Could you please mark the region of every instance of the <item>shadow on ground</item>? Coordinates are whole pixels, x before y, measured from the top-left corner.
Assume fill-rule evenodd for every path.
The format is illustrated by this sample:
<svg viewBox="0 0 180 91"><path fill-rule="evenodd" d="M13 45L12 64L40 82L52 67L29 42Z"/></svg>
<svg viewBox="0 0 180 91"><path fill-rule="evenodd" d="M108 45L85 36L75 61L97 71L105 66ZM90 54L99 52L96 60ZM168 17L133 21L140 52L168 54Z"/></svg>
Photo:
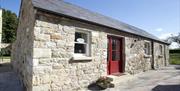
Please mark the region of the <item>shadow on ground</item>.
<svg viewBox="0 0 180 91"><path fill-rule="evenodd" d="M175 65L175 69L180 70L180 65Z"/></svg>
<svg viewBox="0 0 180 91"><path fill-rule="evenodd" d="M1 63L0 66L0 73L8 72L12 71L11 64L9 63Z"/></svg>
<svg viewBox="0 0 180 91"><path fill-rule="evenodd" d="M23 85L20 80L16 73L14 72L13 72L10 62L5 62L7 63L0 63L0 91L25 91Z"/></svg>
<svg viewBox="0 0 180 91"><path fill-rule="evenodd" d="M180 85L160 85L156 86L156 87L151 90L153 91L180 91Z"/></svg>
<svg viewBox="0 0 180 91"><path fill-rule="evenodd" d="M93 91L97 91L106 90L98 86L94 83L93 83L88 86L88 90Z"/></svg>

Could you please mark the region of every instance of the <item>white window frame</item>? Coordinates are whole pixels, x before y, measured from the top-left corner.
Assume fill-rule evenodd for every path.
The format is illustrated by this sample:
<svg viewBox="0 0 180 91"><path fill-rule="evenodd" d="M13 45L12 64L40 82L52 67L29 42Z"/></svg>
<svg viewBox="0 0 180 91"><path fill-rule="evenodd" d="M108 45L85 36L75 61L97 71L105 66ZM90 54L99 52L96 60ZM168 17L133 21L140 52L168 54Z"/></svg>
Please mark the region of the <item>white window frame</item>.
<svg viewBox="0 0 180 91"><path fill-rule="evenodd" d="M75 53L75 50L74 53L74 57L90 57L91 55L90 46L91 46L90 42L90 38L91 34L90 31L85 30L81 29L76 29L75 32L83 33L87 35L87 43L79 43L80 44L86 44L85 53L86 54L82 53ZM75 49L75 44L78 44L78 42L75 42L74 40L74 51Z"/></svg>
<svg viewBox="0 0 180 91"><path fill-rule="evenodd" d="M163 46L161 45L159 45L160 55L163 55Z"/></svg>
<svg viewBox="0 0 180 91"><path fill-rule="evenodd" d="M144 45L144 53L147 55L151 55L151 53L150 50L151 52L150 48L151 50L150 42L145 42ZM146 47L147 44L147 49ZM147 53L146 54L146 52L147 52Z"/></svg>

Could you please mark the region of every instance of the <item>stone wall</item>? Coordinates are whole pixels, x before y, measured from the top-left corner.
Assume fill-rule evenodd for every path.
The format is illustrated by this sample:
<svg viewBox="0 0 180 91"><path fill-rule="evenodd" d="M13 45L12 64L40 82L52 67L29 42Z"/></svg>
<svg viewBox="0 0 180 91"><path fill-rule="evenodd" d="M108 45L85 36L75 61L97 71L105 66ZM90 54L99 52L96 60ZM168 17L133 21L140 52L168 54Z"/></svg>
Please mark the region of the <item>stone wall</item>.
<svg viewBox="0 0 180 91"><path fill-rule="evenodd" d="M136 74L137 73L142 72L153 69L160 69L162 67L169 65L169 54L168 45L167 45L149 40L144 39L136 36L137 37L125 37L125 52L126 56L125 65L125 72L132 74ZM144 44L145 42L149 42L151 46L150 47L150 55L146 55L144 51ZM162 54L160 54L160 46L159 48L160 44L162 47Z"/></svg>
<svg viewBox="0 0 180 91"><path fill-rule="evenodd" d="M33 61L35 65L33 67L33 91L47 91L51 90L52 91L62 91L79 90L83 88L88 86L91 83L99 78L100 76L107 75L106 67L107 65L107 34L97 28L93 26L81 23L77 21L75 21L61 17L57 17L53 15L49 15L43 12L38 12L35 26L34 31L35 38L33 48ZM89 31L91 34L91 54L92 60L88 61L82 60L73 60L74 48L75 29L80 29L85 31Z"/></svg>
<svg viewBox="0 0 180 91"><path fill-rule="evenodd" d="M165 55L164 53L165 57L165 66L168 66L169 64L169 46L168 45L164 45L165 49Z"/></svg>
<svg viewBox="0 0 180 91"><path fill-rule="evenodd" d="M136 73L142 72L153 69L157 69L166 66L164 65L169 65L169 54L168 45L157 42L141 37L129 34L122 32L118 32L114 30L109 29L105 29L109 36L110 35L122 37L125 39L124 42L124 49L123 56L125 56L124 60L125 73L134 74L138 74ZM145 42L148 42L150 45L150 55L145 54L144 50L144 46ZM159 55L160 52L159 45L162 45L163 49L162 50L163 55Z"/></svg>
<svg viewBox="0 0 180 91"><path fill-rule="evenodd" d="M12 50L11 60L12 62L13 68L19 75L19 76L23 82L26 90L29 91L33 90L32 89L32 78L33 72L32 74L33 56L33 48L34 34L33 32L34 28L35 16L35 12L36 12L32 6L31 0L22 0L22 4L20 12L19 21L17 32L17 40L13 43Z"/></svg>
<svg viewBox="0 0 180 91"><path fill-rule="evenodd" d="M151 45L151 42L139 37L126 37L125 40L125 47L126 59L125 63L126 61L125 68L126 72L130 73L131 74L135 74L141 72L146 71L151 69L152 57L151 55L153 54L147 55L145 54L144 50L144 46L145 42L149 42L150 44ZM150 45L150 47L151 50L151 47ZM152 50L149 51L152 52L150 51Z"/></svg>
<svg viewBox="0 0 180 91"><path fill-rule="evenodd" d="M110 29L105 29L109 36L110 35L115 36L122 37L124 38L123 45L124 46L123 50L123 54L121 54L125 57L123 58L124 60L124 72L130 74L137 74L137 73L146 71L152 69L151 65L152 65L153 58L152 53L152 41L142 37L133 35L126 33L118 31L117 31ZM144 51L144 43L147 42L150 44L150 55L146 55Z"/></svg>
<svg viewBox="0 0 180 91"><path fill-rule="evenodd" d="M167 44L166 46L160 43L154 42L154 68L156 69L160 69L158 68L164 67L164 66L169 64L169 55L168 48ZM162 46L162 55L161 53L160 46Z"/></svg>
<svg viewBox="0 0 180 91"><path fill-rule="evenodd" d="M90 24L70 19L65 18L61 16L58 16L48 13L34 10L30 1L28 0L23 0L21 11L19 24L17 32L17 39L13 45L12 58L13 67L19 75L24 83L27 91L62 91L81 90L88 86L91 83L96 80L101 76L107 75L107 45L108 41L107 39L107 35L119 36L124 38L124 46L123 50L124 62L124 71L127 73L134 74L148 70L153 68L150 66L153 65L157 68L166 64L167 63L163 60L168 60L169 58L168 54L159 56L159 43L154 42L154 43L150 40L137 36L118 31L103 27L97 26ZM75 33L76 29L90 32L91 37L90 40L90 50L91 60L74 60L74 43ZM150 50L151 54L149 56L145 55L144 50L144 42L150 42L150 48L155 50ZM166 45L163 50L163 53L168 53ZM153 56L152 51L154 54ZM155 62L152 61L155 60Z"/></svg>

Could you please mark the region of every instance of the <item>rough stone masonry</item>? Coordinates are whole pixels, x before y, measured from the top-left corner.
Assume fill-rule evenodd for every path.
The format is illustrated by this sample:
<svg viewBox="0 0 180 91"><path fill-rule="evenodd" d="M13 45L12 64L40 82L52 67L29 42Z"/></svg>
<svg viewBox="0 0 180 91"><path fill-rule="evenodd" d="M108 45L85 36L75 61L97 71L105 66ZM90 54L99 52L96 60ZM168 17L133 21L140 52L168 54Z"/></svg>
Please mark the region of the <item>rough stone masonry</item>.
<svg viewBox="0 0 180 91"><path fill-rule="evenodd" d="M125 62L124 67L124 72L128 74L135 74L152 69L152 68L157 69L166 65L168 65L169 56L168 51L168 45L146 38L108 28L80 21L65 17L39 10L33 7L31 0L22 0L22 2L19 24L17 32L17 39L13 45L12 52L12 62L14 70L19 74L19 76L23 82L25 87L27 91L72 91L81 90L85 88L94 81L96 81L99 77L108 75L107 69L108 47L108 41L107 36L110 35L122 37L124 38L124 49L123 53ZM91 59L90 61L84 60L74 60L74 47L75 31L77 30L88 31L90 34L90 51ZM144 45L146 42L150 43L150 54L151 55L147 56L144 51Z"/></svg>

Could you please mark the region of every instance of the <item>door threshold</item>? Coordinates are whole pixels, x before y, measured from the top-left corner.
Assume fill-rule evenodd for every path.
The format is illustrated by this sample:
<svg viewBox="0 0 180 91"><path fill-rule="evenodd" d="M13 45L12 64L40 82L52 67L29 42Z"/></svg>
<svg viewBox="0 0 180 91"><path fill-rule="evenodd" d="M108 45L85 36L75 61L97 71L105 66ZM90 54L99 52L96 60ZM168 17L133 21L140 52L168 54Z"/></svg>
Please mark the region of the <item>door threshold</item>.
<svg viewBox="0 0 180 91"><path fill-rule="evenodd" d="M109 75L118 76L122 76L127 74L124 73L114 73Z"/></svg>

